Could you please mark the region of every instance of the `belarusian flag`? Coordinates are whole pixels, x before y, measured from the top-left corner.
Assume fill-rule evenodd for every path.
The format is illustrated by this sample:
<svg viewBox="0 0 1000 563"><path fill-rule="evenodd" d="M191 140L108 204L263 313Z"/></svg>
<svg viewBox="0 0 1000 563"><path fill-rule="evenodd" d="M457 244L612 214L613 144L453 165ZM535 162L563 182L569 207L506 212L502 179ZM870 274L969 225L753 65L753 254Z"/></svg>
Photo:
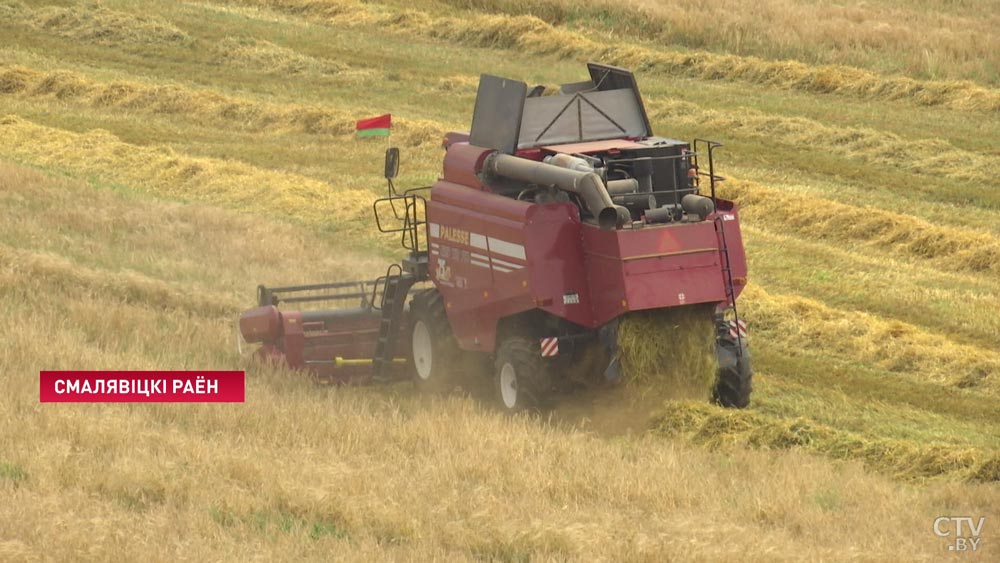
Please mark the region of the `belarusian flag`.
<svg viewBox="0 0 1000 563"><path fill-rule="evenodd" d="M357 121L356 126L357 133L359 137L388 136L390 132L391 122L391 114L386 114L381 116Z"/></svg>

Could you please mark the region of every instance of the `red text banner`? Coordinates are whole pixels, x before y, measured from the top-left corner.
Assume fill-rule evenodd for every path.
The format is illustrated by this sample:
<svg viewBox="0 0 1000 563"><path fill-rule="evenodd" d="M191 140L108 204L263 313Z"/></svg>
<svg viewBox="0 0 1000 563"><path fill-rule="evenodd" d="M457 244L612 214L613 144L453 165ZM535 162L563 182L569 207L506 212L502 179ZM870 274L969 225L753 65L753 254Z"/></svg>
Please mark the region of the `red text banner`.
<svg viewBox="0 0 1000 563"><path fill-rule="evenodd" d="M40 402L245 402L245 373L241 371L40 371Z"/></svg>

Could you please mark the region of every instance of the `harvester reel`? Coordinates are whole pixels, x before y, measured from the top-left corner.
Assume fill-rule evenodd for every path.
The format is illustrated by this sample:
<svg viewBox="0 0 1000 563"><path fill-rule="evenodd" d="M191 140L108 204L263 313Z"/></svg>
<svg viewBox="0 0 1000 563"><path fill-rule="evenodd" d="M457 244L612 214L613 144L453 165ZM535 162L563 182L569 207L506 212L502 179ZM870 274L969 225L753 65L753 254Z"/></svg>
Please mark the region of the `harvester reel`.
<svg viewBox="0 0 1000 563"><path fill-rule="evenodd" d="M538 410L546 407L551 390L552 383L545 361L540 354L537 341L522 337L510 337L503 341L498 350L495 366L495 385L502 408L508 412L518 412L528 410Z"/></svg>
<svg viewBox="0 0 1000 563"><path fill-rule="evenodd" d="M449 391L456 384L456 374L461 353L453 334L446 315L443 299L437 290L432 289L416 293L411 303L411 313L412 357L413 379L418 388L426 391L439 392Z"/></svg>

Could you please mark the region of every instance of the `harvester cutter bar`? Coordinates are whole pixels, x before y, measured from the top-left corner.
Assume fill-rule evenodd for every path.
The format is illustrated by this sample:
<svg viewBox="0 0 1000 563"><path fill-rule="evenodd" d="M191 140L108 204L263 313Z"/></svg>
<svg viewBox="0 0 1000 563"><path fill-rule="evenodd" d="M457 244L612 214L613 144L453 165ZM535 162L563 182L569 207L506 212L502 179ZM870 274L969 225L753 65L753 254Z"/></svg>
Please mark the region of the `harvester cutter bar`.
<svg viewBox="0 0 1000 563"><path fill-rule="evenodd" d="M368 287L373 284L369 281L353 281L349 282L341 282L278 287L267 287L263 285L258 286L258 306L278 305L280 303L294 303L352 299L361 299L364 304L368 303L369 294ZM348 289L355 289L359 291L330 293L314 295L285 296L289 294L323 290L345 290Z"/></svg>

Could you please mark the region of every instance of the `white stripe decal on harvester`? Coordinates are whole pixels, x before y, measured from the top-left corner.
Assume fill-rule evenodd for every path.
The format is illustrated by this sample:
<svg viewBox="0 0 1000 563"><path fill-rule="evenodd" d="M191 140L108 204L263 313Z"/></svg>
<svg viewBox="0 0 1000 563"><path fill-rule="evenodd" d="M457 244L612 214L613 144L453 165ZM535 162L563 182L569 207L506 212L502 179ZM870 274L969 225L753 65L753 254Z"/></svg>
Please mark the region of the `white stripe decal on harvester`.
<svg viewBox="0 0 1000 563"><path fill-rule="evenodd" d="M526 255L524 245L486 236L482 234L470 232L468 246L487 251L490 255L471 253L474 263L476 259L492 261L492 268L502 273L506 273L524 268L525 265L497 258L493 254L499 254L509 258L521 260L526 260ZM430 238L441 238L441 225L436 223L428 223ZM431 241L431 248L440 248L439 243ZM480 263L476 265L481 267L485 265Z"/></svg>
<svg viewBox="0 0 1000 563"><path fill-rule="evenodd" d="M522 260L526 260L524 245L509 242L493 238L488 236L489 250L506 256Z"/></svg>
<svg viewBox="0 0 1000 563"><path fill-rule="evenodd" d="M559 352L558 347L558 337L548 337L540 339L540 355L543 357L550 357L558 355Z"/></svg>
<svg viewBox="0 0 1000 563"><path fill-rule="evenodd" d="M481 234L475 233L470 233L470 245L473 247L485 250L487 249L487 237Z"/></svg>
<svg viewBox="0 0 1000 563"><path fill-rule="evenodd" d="M506 267L512 269L522 269L524 266L520 264L509 262L493 257L492 260L495 266L501 267Z"/></svg>

